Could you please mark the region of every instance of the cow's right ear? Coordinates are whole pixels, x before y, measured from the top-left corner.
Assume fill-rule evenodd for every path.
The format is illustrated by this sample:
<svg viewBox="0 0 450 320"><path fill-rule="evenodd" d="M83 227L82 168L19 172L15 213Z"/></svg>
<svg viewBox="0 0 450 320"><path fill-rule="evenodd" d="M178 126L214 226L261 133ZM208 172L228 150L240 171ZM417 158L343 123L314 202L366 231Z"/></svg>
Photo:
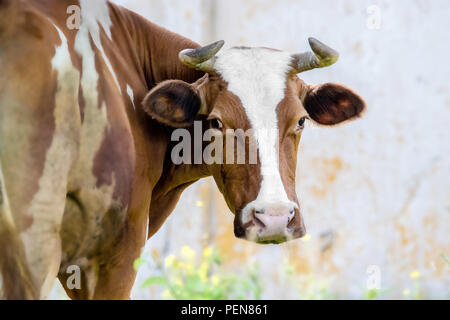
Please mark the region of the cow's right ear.
<svg viewBox="0 0 450 320"><path fill-rule="evenodd" d="M193 84L189 84L180 80L168 80L159 84L150 91L144 99L142 103L144 111L157 121L172 127L188 127L192 124L200 110L202 105L202 100L198 88Z"/></svg>

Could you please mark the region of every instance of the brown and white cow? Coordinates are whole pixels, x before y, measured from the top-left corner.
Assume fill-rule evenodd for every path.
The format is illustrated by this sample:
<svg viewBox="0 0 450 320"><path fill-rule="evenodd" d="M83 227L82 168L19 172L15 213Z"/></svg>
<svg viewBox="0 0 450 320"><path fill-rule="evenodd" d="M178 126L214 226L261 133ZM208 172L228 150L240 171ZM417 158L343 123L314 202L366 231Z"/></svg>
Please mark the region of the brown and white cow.
<svg viewBox="0 0 450 320"><path fill-rule="evenodd" d="M0 266L3 297L11 299L34 299L46 297L57 275L71 299L128 299L136 275L133 264L146 240L158 230L174 208L183 190L200 178L212 175L235 217L234 229L236 236L262 243L277 243L303 236L305 230L295 190L295 175L298 143L306 119L325 125L333 125L359 116L364 108L362 98L339 84L308 85L296 76L300 72L329 65L337 61L337 53L315 39L309 39L313 52L294 55L273 49L241 47L220 51L223 41L201 48L195 43L151 23L131 11L103 0L0 0ZM257 162L253 164L188 163L176 164L170 160L174 143L170 138L176 128L186 127L192 132L195 119L227 140L226 129L254 130L246 144L251 140L257 144ZM70 289L67 270L73 264L82 269L81 289ZM76 29L67 28L68 10L74 5L81 10L81 25Z"/></svg>

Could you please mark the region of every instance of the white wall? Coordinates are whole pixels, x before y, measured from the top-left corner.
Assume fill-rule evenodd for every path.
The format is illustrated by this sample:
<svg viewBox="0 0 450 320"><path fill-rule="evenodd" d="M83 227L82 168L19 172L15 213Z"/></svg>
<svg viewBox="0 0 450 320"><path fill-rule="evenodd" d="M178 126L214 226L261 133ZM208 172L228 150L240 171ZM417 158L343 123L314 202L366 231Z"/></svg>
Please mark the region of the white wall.
<svg viewBox="0 0 450 320"><path fill-rule="evenodd" d="M281 269L275 261L290 259L299 273L312 274L327 279L340 297L361 298L368 278L367 267L374 264L380 268L382 289L392 289L386 296L401 298L403 289L412 290L411 270L420 271L420 286L426 297L449 298L449 269L439 255L444 252L449 257L450 197L450 144L449 137L450 105L449 58L450 2L444 0L426 1L382 1L332 0L312 1L225 0L157 1L117 0L122 4L144 15L153 21L203 44L222 38L230 45L267 46L294 52L307 50L307 37L314 36L339 50L342 58L333 67L308 72L300 75L308 83L339 82L355 89L366 99L369 108L362 119L336 128L306 128L300 150L297 188L310 238L278 246L260 246L235 239L232 230L232 217L212 181L204 180L185 192L177 208L161 231L149 241L148 250L156 249L165 254L176 252L186 244L198 249L209 240L230 255L227 261L231 269L247 261L259 261L266 278L266 298L292 297L277 279ZM381 24L379 30L368 27L370 4L381 13ZM146 275L146 269L141 269L134 297L156 297L152 293L139 290L138 285ZM198 200L206 202L202 208L196 205Z"/></svg>

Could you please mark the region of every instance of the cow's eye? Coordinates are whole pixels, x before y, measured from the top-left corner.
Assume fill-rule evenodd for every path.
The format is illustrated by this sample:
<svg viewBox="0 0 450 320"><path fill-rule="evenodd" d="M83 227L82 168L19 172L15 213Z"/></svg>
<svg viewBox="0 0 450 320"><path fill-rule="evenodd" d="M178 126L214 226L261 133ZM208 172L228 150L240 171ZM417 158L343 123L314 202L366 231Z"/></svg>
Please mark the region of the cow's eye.
<svg viewBox="0 0 450 320"><path fill-rule="evenodd" d="M307 118L308 117L302 117L299 121L298 123L298 127L301 128L303 128L306 120Z"/></svg>
<svg viewBox="0 0 450 320"><path fill-rule="evenodd" d="M223 125L221 121L217 119L216 120L215 118L210 120L210 125L212 129L216 129L221 130L223 127Z"/></svg>

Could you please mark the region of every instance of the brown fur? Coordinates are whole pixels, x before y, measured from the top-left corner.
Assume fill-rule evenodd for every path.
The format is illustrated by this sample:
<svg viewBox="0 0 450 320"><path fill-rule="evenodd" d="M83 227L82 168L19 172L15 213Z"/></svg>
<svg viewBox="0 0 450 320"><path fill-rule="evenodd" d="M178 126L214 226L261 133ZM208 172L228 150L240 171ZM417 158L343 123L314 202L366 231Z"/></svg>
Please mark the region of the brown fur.
<svg viewBox="0 0 450 320"><path fill-rule="evenodd" d="M16 22L18 10L18 0L0 0L0 39L8 35L8 33L16 27Z"/></svg>
<svg viewBox="0 0 450 320"><path fill-rule="evenodd" d="M16 229L8 226L6 222L0 219L0 241L2 245L0 249L0 253L1 257L0 262L0 270L3 282L2 284L3 288L0 292L0 297L8 300L31 299L38 299L39 295L32 283L31 277L24 253L23 246ZM0 216L4 213L0 212Z"/></svg>

